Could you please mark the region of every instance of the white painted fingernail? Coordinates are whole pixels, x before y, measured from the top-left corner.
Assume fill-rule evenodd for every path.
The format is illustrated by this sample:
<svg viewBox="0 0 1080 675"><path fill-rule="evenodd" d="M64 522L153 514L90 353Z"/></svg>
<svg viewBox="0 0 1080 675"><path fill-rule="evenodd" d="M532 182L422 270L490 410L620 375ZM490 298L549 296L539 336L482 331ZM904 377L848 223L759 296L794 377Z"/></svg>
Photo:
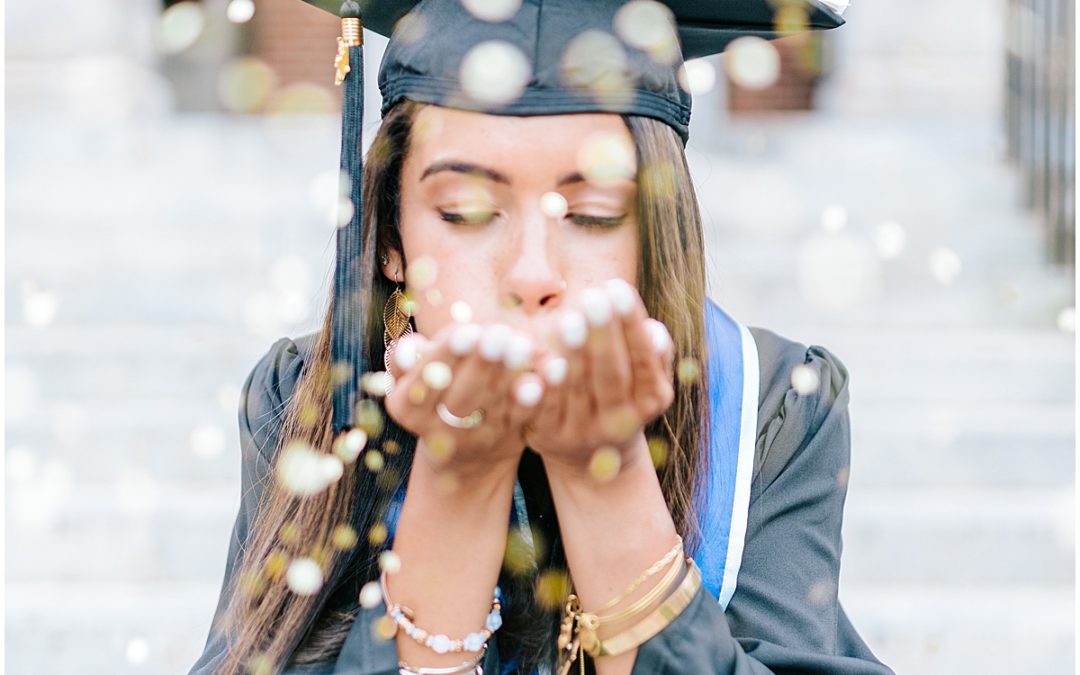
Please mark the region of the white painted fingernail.
<svg viewBox="0 0 1080 675"><path fill-rule="evenodd" d="M510 327L503 324L496 324L487 331L480 340L479 350L482 357L491 362L499 361L503 358L511 332Z"/></svg>
<svg viewBox="0 0 1080 675"><path fill-rule="evenodd" d="M533 351L533 345L531 340L525 335L518 333L514 333L509 340L507 345L504 362L507 367L513 369L517 369L525 367L531 359Z"/></svg>
<svg viewBox="0 0 1080 675"><path fill-rule="evenodd" d="M519 384L514 393L519 404L525 407L533 407L538 403L543 393L543 388L540 382L534 378L530 378Z"/></svg>
<svg viewBox="0 0 1080 675"><path fill-rule="evenodd" d="M587 329L584 316L580 313L575 311L569 311L560 318L560 331L562 340L566 346L573 348L578 348L584 345L587 335Z"/></svg>
<svg viewBox="0 0 1080 675"><path fill-rule="evenodd" d="M545 362L543 371L545 379L550 385L558 385L565 381L568 369L568 364L565 358L559 357L554 357L549 359Z"/></svg>
<svg viewBox="0 0 1080 675"><path fill-rule="evenodd" d="M652 337L654 348L657 353L662 353L670 347L673 342L669 332L666 327L662 322L650 318L648 321L648 329Z"/></svg>
<svg viewBox="0 0 1080 675"><path fill-rule="evenodd" d="M620 278L614 278L606 281L605 286L612 305L617 313L621 316L628 316L633 310L635 298L635 291L628 282Z"/></svg>
<svg viewBox="0 0 1080 675"><path fill-rule="evenodd" d="M460 326L456 327L450 338L448 346L451 353L457 356L464 356L473 349L480 337L481 330L479 324L467 323Z"/></svg>
<svg viewBox="0 0 1080 675"><path fill-rule="evenodd" d="M408 371L416 362L418 357L416 340L411 334L398 339L394 349L393 357L396 365L403 371Z"/></svg>
<svg viewBox="0 0 1080 675"><path fill-rule="evenodd" d="M582 292L581 299L582 308L590 324L594 326L601 326L607 324L611 318L611 303L606 294L601 290L597 288L589 288Z"/></svg>

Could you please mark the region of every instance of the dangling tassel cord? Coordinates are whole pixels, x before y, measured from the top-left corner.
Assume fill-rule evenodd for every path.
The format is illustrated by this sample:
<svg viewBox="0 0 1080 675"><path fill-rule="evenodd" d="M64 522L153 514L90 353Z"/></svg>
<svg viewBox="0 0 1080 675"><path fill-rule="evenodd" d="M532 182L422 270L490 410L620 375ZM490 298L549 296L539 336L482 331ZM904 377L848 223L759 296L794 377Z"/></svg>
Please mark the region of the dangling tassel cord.
<svg viewBox="0 0 1080 675"><path fill-rule="evenodd" d="M335 85L343 85L343 107L340 167L342 174L348 178L352 212L339 214L337 238L331 344L333 415L333 429L335 433L350 429L354 422L355 407L358 402L359 378L363 368L363 341L360 310L363 252L363 195L362 127L364 100L362 25L359 4L353 0L346 0L340 10L342 33L338 40L338 50L335 62Z"/></svg>

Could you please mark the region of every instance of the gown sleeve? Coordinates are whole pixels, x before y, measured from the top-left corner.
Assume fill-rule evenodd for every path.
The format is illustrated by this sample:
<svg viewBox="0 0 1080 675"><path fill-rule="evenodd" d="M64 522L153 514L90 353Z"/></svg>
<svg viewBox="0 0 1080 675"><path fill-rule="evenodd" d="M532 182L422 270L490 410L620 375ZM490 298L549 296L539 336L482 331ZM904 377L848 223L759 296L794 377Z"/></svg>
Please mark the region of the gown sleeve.
<svg viewBox="0 0 1080 675"><path fill-rule="evenodd" d="M797 672L836 675L895 675L873 655L848 619L838 600L842 517L850 452L848 372L840 359L821 346L806 346L767 331L762 336L768 343L762 351L763 366L761 385L763 389L744 551L736 588L726 611L704 587L700 588L688 607L664 630L640 646L631 675L692 672L742 675ZM819 387L811 393L799 394L791 385L791 371L798 363L806 363L818 377ZM776 356L766 350L779 345Z"/></svg>
<svg viewBox="0 0 1080 675"><path fill-rule="evenodd" d="M290 338L281 338L262 356L248 375L242 387L238 410L241 457L241 485L239 510L230 536L223 580L218 602L203 652L189 671L189 675L213 675L224 661L227 645L221 627L221 620L232 593L233 574L247 540L249 529L269 473L271 457L275 447L279 420L285 409L285 405L298 377L302 363L296 344Z"/></svg>

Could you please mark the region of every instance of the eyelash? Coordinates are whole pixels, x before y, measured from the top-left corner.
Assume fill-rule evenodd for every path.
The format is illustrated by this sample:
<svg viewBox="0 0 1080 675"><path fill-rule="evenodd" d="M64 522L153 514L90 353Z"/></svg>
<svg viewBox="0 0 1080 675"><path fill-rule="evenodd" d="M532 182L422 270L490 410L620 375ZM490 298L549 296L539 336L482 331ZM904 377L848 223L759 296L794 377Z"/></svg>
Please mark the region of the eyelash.
<svg viewBox="0 0 1080 675"><path fill-rule="evenodd" d="M568 214L569 218L583 227L600 229L617 227L622 224L627 215L612 217L598 217L576 214ZM466 224L468 219L462 214L450 212L439 209L441 219L447 222L455 224ZM492 211L487 219L481 220L478 219L468 224L487 224L496 214Z"/></svg>

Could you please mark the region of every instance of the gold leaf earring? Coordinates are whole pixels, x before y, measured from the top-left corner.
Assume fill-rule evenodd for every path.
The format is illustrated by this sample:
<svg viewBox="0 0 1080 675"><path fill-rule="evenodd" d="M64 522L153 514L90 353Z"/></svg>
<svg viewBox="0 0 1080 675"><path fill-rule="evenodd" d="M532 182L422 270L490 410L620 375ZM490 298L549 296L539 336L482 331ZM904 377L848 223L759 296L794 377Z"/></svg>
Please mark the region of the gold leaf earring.
<svg viewBox="0 0 1080 675"><path fill-rule="evenodd" d="M407 310L409 301L399 284L384 304L384 365L387 373L391 373L390 360L398 339L413 332L410 322L410 314Z"/></svg>

